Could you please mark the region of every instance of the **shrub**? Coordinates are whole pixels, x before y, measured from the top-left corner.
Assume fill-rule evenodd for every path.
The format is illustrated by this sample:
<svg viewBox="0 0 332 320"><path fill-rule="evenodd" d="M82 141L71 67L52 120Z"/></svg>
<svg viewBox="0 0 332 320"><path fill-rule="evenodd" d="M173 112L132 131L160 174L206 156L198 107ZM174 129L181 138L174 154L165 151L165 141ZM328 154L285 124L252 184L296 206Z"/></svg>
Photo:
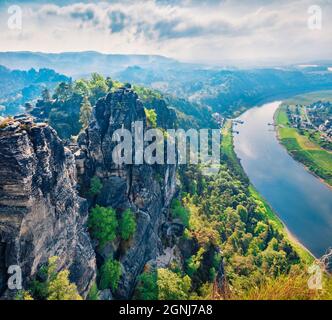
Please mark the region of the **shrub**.
<svg viewBox="0 0 332 320"><path fill-rule="evenodd" d="M150 125L154 128L158 127L157 126L157 115L155 110L153 109L148 109L146 108L144 109L147 120Z"/></svg>
<svg viewBox="0 0 332 320"><path fill-rule="evenodd" d="M28 291L22 290L18 292L15 298L15 300L34 300L33 298Z"/></svg>
<svg viewBox="0 0 332 320"><path fill-rule="evenodd" d="M94 208L93 208L89 217L89 223L88 223L91 233L94 238L98 239L102 247L108 242L113 241L116 237L116 232L118 225L118 223L114 209L102 207L98 205Z"/></svg>
<svg viewBox="0 0 332 320"><path fill-rule="evenodd" d="M158 286L158 299L163 300L183 300L188 299L189 295L189 291L191 287L191 281L190 277L186 275L186 276L182 277L174 272L164 268L160 268L158 271L158 278L157 282Z"/></svg>
<svg viewBox="0 0 332 320"><path fill-rule="evenodd" d="M117 289L119 280L122 274L121 267L120 263L117 261L112 259L108 259L103 265L101 268L100 273L100 281L99 286L101 290L111 288L112 290L113 291Z"/></svg>
<svg viewBox="0 0 332 320"><path fill-rule="evenodd" d="M248 220L248 213L247 209L243 206L242 205L238 205L236 209L237 212L243 222L246 223Z"/></svg>
<svg viewBox="0 0 332 320"><path fill-rule="evenodd" d="M205 253L205 250L202 246L195 255L191 256L187 261L187 274L192 277L198 270L200 268L204 253Z"/></svg>
<svg viewBox="0 0 332 320"><path fill-rule="evenodd" d="M98 195L100 192L103 186L101 180L96 176L95 176L91 179L90 184L90 189L89 191L92 196Z"/></svg>
<svg viewBox="0 0 332 320"><path fill-rule="evenodd" d="M61 270L56 276L49 284L48 287L48 296L47 300L82 300L82 297L78 294L76 285L72 283L70 283L69 278L69 271L67 270Z"/></svg>
<svg viewBox="0 0 332 320"><path fill-rule="evenodd" d="M82 300L82 297L78 294L77 288L75 284L69 281L69 271L65 269L59 272L57 272L58 257L54 256L49 258L47 266L41 268L38 273L40 277L41 276L45 278L43 282L35 279L30 286L30 290L34 298L38 299L57 300ZM31 300L32 298L28 293L23 295L24 300Z"/></svg>
<svg viewBox="0 0 332 320"><path fill-rule="evenodd" d="M183 224L187 227L189 226L189 222L190 214L188 210L182 206L181 202L177 199L174 199L172 202L171 209L173 218L179 218Z"/></svg>
<svg viewBox="0 0 332 320"><path fill-rule="evenodd" d="M148 271L150 272L145 272L141 274L138 278L138 284L136 288L135 297L136 299L141 300L157 300L158 298L157 274L157 272L155 271Z"/></svg>
<svg viewBox="0 0 332 320"><path fill-rule="evenodd" d="M122 239L124 240L128 240L132 237L136 230L136 222L134 214L128 209L123 213L119 223L120 234Z"/></svg>
<svg viewBox="0 0 332 320"><path fill-rule="evenodd" d="M99 300L99 293L96 283L94 283L91 287L88 294L87 299L88 300Z"/></svg>

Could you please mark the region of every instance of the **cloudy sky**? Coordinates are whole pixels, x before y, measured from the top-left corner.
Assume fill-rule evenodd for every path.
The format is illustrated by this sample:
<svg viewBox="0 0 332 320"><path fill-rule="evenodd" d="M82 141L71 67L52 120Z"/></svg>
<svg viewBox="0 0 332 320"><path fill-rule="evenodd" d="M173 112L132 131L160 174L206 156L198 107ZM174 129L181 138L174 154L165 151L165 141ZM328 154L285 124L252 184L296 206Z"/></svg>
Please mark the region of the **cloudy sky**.
<svg viewBox="0 0 332 320"><path fill-rule="evenodd" d="M53 52L93 50L108 53L160 54L186 61L193 61L209 63L221 63L229 61L270 61L301 62L322 59L332 59L332 0L307 0L295 1L234 0L131 0L89 1L57 0L53 1L39 0L12 1L0 0L0 51L14 51L21 50ZM13 5L18 5L22 10L22 29L8 28L8 18L17 27L16 21L8 10ZM319 22L320 10L322 18Z"/></svg>

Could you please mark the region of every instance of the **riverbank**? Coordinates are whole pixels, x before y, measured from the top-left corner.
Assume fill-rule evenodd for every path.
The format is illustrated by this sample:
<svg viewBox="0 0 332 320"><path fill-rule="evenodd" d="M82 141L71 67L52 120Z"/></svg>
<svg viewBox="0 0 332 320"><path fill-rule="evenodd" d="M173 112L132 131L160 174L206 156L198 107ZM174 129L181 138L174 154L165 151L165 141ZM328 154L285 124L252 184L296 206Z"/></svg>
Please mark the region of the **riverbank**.
<svg viewBox="0 0 332 320"><path fill-rule="evenodd" d="M277 214L268 203L260 194L254 187L252 184L249 184L249 191L252 198L258 203L262 210L266 215L269 220L273 223L274 227L288 239L291 243L300 257L305 263L310 264L315 258L313 254L299 242L299 240L290 232L282 221ZM249 182L249 180L234 150L233 135L233 128L232 121L228 120L225 124L222 129L222 151L226 154L228 159L232 162L232 166L236 171L239 175L246 176Z"/></svg>
<svg viewBox="0 0 332 320"><path fill-rule="evenodd" d="M277 130L277 136L278 140L286 149L291 156L297 161L304 165L305 169L316 177L322 182L332 189L332 153L322 148L307 138L307 136L301 134L296 128L290 127L287 113L286 112L286 107L288 103L282 103L274 114L274 120Z"/></svg>

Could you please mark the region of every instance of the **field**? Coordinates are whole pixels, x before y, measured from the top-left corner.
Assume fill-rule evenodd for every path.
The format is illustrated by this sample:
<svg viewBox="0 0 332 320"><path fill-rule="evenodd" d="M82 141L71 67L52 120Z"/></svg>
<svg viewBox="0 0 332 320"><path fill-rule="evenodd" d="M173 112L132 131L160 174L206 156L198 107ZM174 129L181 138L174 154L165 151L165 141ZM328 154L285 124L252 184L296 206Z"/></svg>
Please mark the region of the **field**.
<svg viewBox="0 0 332 320"><path fill-rule="evenodd" d="M278 126L278 134L280 141L286 148L291 155L298 161L302 163L307 167L309 171L313 173L325 181L328 185L332 186L332 152L321 148L318 143L315 143L315 138L309 139L308 135L305 131L303 135L295 128L289 127L288 117L286 113L286 106L294 104L311 103L314 101L321 100L332 99L332 92L325 92L320 95L317 93L306 95L302 97L294 98L284 102L277 111L275 115L275 121Z"/></svg>

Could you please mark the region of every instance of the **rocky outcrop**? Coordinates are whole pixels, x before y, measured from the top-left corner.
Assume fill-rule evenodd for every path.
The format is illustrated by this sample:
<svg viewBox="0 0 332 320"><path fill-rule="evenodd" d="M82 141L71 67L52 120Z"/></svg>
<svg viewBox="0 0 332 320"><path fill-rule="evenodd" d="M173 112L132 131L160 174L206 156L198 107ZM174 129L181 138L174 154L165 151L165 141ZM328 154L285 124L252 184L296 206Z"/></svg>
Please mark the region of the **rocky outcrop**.
<svg viewBox="0 0 332 320"><path fill-rule="evenodd" d="M91 123L84 133L79 136L78 141L80 149L76 154L80 185L82 194L86 194L91 178L96 175L102 181L103 187L100 193L95 199L91 199L91 205L97 204L116 209L119 216L125 209L129 208L136 214L137 230L129 244L118 242L102 250L97 248L100 265L107 257L112 257L121 261L123 273L117 290L114 294L116 298L130 298L136 283L137 277L142 271L145 265L149 260L154 259L162 252L161 233L162 225L167 220L168 207L175 192L175 181L176 165L125 164L119 165L115 164L112 158L112 152L117 143L112 141L112 136L115 130L122 128L131 130L134 121L142 121L145 130L148 126L143 106L138 97L130 88L121 88L99 100L94 109ZM175 113L167 109L166 105L159 108L164 107L168 123L163 124L164 128L174 128Z"/></svg>
<svg viewBox="0 0 332 320"><path fill-rule="evenodd" d="M332 248L330 248L326 251L325 255L322 256L320 260L326 271L327 272L330 274L332 274Z"/></svg>
<svg viewBox="0 0 332 320"><path fill-rule="evenodd" d="M71 280L77 284L80 293L85 296L95 278L95 255L85 225L88 213L87 201L78 196L76 189L76 171L74 155L64 146L54 130L46 124L34 124L31 119L25 117L15 119L1 126L0 135L0 294L10 294L6 288L7 270L10 265L17 265L22 268L23 280L23 286L34 276L42 264L46 263L50 256L59 256L59 268L69 268L71 275Z"/></svg>

